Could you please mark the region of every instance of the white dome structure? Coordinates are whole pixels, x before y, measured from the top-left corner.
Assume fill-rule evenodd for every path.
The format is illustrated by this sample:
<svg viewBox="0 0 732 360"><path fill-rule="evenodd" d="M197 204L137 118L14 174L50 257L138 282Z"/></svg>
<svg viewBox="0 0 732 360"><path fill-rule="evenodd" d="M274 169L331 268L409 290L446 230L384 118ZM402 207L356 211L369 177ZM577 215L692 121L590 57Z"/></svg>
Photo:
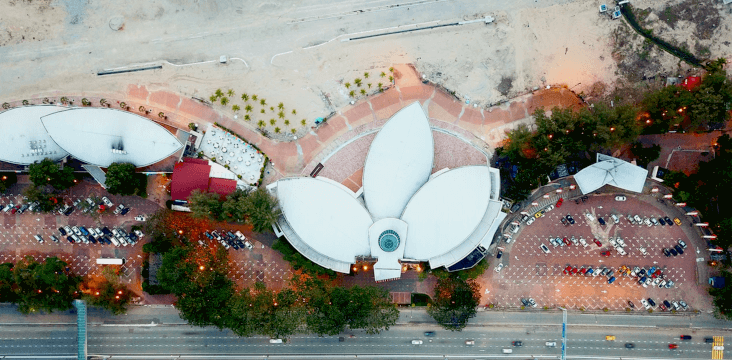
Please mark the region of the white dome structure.
<svg viewBox="0 0 732 360"><path fill-rule="evenodd" d="M463 260L481 245L489 245L501 221L505 218L499 198L500 182L498 170L485 166L467 166L454 169L445 169L433 175L434 144L428 120L420 104L415 102L396 113L383 127L372 142L364 167L363 180L363 198L341 184L326 178L295 177L282 179L269 187L278 199L282 213L278 226L285 237L299 252L312 261L332 270L347 273L359 257L377 258L377 262L373 267L376 282L401 277L402 262L429 261L431 268L449 267Z"/></svg>

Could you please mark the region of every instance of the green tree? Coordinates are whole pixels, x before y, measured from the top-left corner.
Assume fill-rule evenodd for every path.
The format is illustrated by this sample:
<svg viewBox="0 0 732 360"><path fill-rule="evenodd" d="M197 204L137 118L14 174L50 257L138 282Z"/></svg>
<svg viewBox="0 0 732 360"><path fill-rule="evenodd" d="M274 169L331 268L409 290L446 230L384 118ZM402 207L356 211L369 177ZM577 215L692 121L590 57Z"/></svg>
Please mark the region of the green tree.
<svg viewBox="0 0 732 360"><path fill-rule="evenodd" d="M732 273L724 269L719 275L725 279L725 287L719 289L715 288L710 288L708 291L713 298L713 303L716 311L719 316L728 320L732 320Z"/></svg>
<svg viewBox="0 0 732 360"><path fill-rule="evenodd" d="M58 190L64 190L74 185L75 178L73 172L73 168L67 167L60 169L58 165L48 158L46 158L41 161L29 165L29 179L37 186L41 187L49 184Z"/></svg>
<svg viewBox="0 0 732 360"><path fill-rule="evenodd" d="M32 256L27 256L17 263L13 269L14 282L17 286L14 290L17 297L18 311L25 314L43 311L48 312L69 310L72 306L72 300L78 296L78 286L81 280L78 276L66 272L67 264L55 257L49 257L42 263L37 262Z"/></svg>
<svg viewBox="0 0 732 360"><path fill-rule="evenodd" d="M103 308L115 315L120 315L126 313L127 307L130 301L132 293L127 288L119 279L118 270L112 267L105 267L101 277L95 277L87 284L85 284L87 289L82 297L89 305Z"/></svg>
<svg viewBox="0 0 732 360"><path fill-rule="evenodd" d="M247 215L246 222L253 226L253 231L260 233L270 231L272 230L272 226L279 217L280 213L277 204L277 200L272 196L263 188L258 188L249 194L244 201L244 208Z"/></svg>
<svg viewBox="0 0 732 360"><path fill-rule="evenodd" d="M642 143L637 141L631 144L631 151L638 159L638 163L644 167L653 161L659 158L661 151L661 146L657 144L654 144L649 147L644 147Z"/></svg>
<svg viewBox="0 0 732 360"><path fill-rule="evenodd" d="M23 190L23 194L27 199L29 203L35 202L39 202L38 209L43 212L47 212L51 210L55 207L55 203L53 200L53 194L49 192L44 188L37 187L36 185L32 185L27 187Z"/></svg>
<svg viewBox="0 0 732 360"><path fill-rule="evenodd" d="M14 264L10 263L4 263L0 265L0 302L16 303L17 299L17 294L14 292L15 282L13 271Z"/></svg>
<svg viewBox="0 0 732 360"><path fill-rule="evenodd" d="M220 200L221 196L217 193L203 192L197 189L192 192L188 198L188 205L191 210L192 217L201 218L219 219L222 214L222 203Z"/></svg>
<svg viewBox="0 0 732 360"><path fill-rule="evenodd" d="M225 201L221 205L221 218L226 221L230 221L243 222L246 216L246 200L245 200L249 193L249 191L236 188L236 190L227 196Z"/></svg>
<svg viewBox="0 0 732 360"><path fill-rule="evenodd" d="M140 185L140 179L135 172L136 166L130 163L113 163L107 168L105 185L109 193L119 195L131 195L135 193Z"/></svg>
<svg viewBox="0 0 732 360"><path fill-rule="evenodd" d="M246 102L250 99L249 98L248 94L244 93L240 96L242 97L240 98Z"/></svg>
<svg viewBox="0 0 732 360"><path fill-rule="evenodd" d="M480 286L473 280L465 280L458 278L449 277L444 279L438 279L435 289L435 300L432 306L428 309L428 313L445 329L455 331L461 331L467 324L469 319L475 316L480 299Z"/></svg>

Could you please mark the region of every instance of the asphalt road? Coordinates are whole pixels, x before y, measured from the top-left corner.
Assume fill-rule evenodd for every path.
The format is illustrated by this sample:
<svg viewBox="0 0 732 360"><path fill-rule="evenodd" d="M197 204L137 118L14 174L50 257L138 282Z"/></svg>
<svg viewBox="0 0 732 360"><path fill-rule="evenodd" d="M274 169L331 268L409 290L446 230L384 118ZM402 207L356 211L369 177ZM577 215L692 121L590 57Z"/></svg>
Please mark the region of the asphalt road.
<svg viewBox="0 0 732 360"><path fill-rule="evenodd" d="M282 356L292 358L303 358L308 355L321 360L325 356L339 358L390 358L394 357L419 359L436 357L445 358L545 357L556 358L560 355L561 339L561 312L481 312L463 332L451 332L442 330L431 322L424 312L411 310L403 312L398 324L389 330L377 335L368 335L359 331L343 334L345 341L339 342L338 337L294 336L283 344L270 344L267 337L241 338L229 332L211 328L197 328L184 325L171 308L141 308L132 310L131 314L112 318L100 313L91 313L89 319L88 351L90 355L112 355L116 358L147 358L172 355L195 356ZM728 323L713 321L706 316L658 316L594 315L578 314L569 316L567 357L574 359L618 359L622 357L647 358L710 359L712 346L703 342L703 337L725 335L729 330ZM0 313L0 355L47 356L74 356L76 348L76 328L72 314L51 315L59 324L33 323L43 317L30 317L27 322L13 320L12 307L2 307ZM680 334L692 335L692 341L679 341ZM435 337L424 337L423 331L436 331ZM668 343L680 344L678 350L668 350ZM511 342L518 340L524 342L522 347L512 347ZM605 341L605 335L616 335L616 341ZM546 341L558 343L556 348L545 346ZM424 341L422 345L414 345L410 342L416 339ZM466 346L465 340L475 340L475 346ZM633 343L635 348L626 350L625 343ZM513 354L502 354L504 348L513 350Z"/></svg>

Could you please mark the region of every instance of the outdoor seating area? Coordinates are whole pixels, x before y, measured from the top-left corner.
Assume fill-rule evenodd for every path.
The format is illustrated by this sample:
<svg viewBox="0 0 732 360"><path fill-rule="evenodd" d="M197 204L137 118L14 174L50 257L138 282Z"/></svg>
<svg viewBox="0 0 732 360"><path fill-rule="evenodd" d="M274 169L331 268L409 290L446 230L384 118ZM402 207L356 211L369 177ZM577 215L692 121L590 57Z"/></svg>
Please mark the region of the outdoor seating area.
<svg viewBox="0 0 732 360"><path fill-rule="evenodd" d="M205 133L198 151L203 153L204 157L212 160L223 166L236 175L238 179L245 182L250 185L253 185L259 181L261 170L265 163L265 156L253 146L224 130L212 124Z"/></svg>

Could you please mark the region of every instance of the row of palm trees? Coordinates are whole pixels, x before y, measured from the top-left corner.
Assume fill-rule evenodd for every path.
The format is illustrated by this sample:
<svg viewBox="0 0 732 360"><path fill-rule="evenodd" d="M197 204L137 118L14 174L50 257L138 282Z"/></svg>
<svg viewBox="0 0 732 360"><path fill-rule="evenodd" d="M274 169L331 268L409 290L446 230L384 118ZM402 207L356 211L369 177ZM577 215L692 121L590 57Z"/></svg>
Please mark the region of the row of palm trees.
<svg viewBox="0 0 732 360"><path fill-rule="evenodd" d="M286 118L287 114L283 103L279 102L276 107L268 104L266 98L260 98L255 94L242 93L240 97L244 104L244 121L251 121L256 112L253 106L260 106L259 113L264 116L268 113L276 114L277 118L273 117L269 119L269 124L274 127L274 133L281 133L282 129L277 126L278 120L282 119L285 126L289 127L291 124L290 120ZM230 102L230 99L235 97L236 92L232 89L228 89L225 93L222 89L217 89L208 99L213 103L219 103L223 106L227 106ZM233 104L230 109L236 113L242 110L241 106L237 104ZM261 118L257 123L258 128L264 128L268 124ZM292 109L289 113L293 116L297 116L297 109ZM299 123L303 126L307 126L307 119L302 119ZM292 135L297 132L297 128L290 128Z"/></svg>
<svg viewBox="0 0 732 360"><path fill-rule="evenodd" d="M368 82L364 83L364 80L360 78L355 78L352 85L350 82L345 82L344 85L346 89L350 89L354 84L357 88L361 88L357 91L363 96L367 95L367 89L372 89L373 83ZM395 68L391 67L388 70L390 75L388 77L390 83L393 83L394 79L392 74ZM384 85L382 82L378 82L376 85L379 92L384 92ZM356 89L349 91L349 96L356 99L357 93ZM364 72L363 76L365 80L370 78L370 72ZM382 71L379 75L382 79L388 76L386 72ZM366 88L361 86L366 85Z"/></svg>

